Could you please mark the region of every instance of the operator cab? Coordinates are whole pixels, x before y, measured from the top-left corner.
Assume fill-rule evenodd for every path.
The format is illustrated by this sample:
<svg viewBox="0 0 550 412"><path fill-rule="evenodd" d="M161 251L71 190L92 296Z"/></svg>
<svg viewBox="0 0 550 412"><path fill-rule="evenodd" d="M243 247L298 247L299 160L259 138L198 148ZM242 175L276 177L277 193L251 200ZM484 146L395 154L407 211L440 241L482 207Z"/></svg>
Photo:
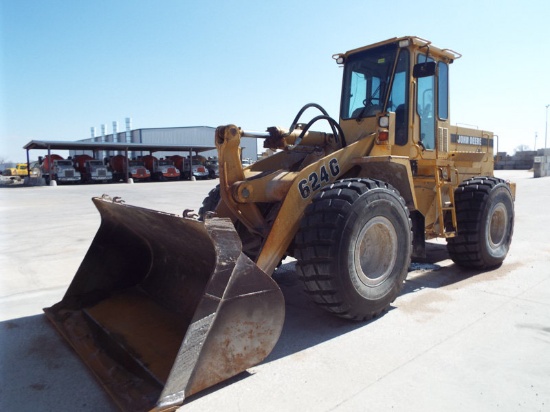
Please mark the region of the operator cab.
<svg viewBox="0 0 550 412"><path fill-rule="evenodd" d="M388 142L392 147L391 153L409 156L410 151L409 146L417 146L423 157L430 157L429 152L433 152L435 158L437 127L449 127L448 65L461 55L448 49L443 50L433 47L429 41L416 37L405 37L392 39L369 46L333 56L339 64L344 64L344 69L340 113L340 124L349 143L379 129L378 118L394 113L395 132Z"/></svg>

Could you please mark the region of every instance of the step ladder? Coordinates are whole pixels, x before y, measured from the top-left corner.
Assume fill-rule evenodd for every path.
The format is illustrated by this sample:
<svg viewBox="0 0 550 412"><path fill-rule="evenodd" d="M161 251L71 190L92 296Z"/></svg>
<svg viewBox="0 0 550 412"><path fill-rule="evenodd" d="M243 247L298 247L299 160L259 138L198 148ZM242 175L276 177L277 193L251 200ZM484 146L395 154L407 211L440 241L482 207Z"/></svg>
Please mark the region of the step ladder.
<svg viewBox="0 0 550 412"><path fill-rule="evenodd" d="M437 166L434 173L435 177L436 187L437 205L439 209L439 213L438 213L440 232L439 234L445 238L455 237L457 233L457 222L455 204L454 191L458 184L458 172L455 168L451 170L450 166ZM452 218L452 228L446 227L445 216L449 211ZM449 201L443 201L443 193L446 188L449 197ZM451 174L453 171L456 177L455 184L453 181ZM446 173L446 177L444 177L444 168Z"/></svg>

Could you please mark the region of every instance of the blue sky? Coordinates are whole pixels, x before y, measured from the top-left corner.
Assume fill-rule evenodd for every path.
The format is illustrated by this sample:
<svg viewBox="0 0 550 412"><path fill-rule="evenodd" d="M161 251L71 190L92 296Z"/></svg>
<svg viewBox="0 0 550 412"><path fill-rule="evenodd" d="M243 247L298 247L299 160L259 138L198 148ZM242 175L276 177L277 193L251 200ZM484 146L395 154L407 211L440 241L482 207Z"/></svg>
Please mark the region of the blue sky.
<svg viewBox="0 0 550 412"><path fill-rule="evenodd" d="M299 109L308 102L320 103L333 118L338 118L341 71L331 58L332 54L397 36L415 35L431 40L437 47L454 49L464 55L451 66L451 122L476 126L499 134L499 150L512 151L520 145L530 146L544 147L546 105L550 103L550 4L547 0L499 1L401 1L384 2L367 0L311 1L124 0L0 0L0 159L23 162L26 155L21 146L31 140L76 140L90 137L90 127L94 126L98 135L101 124L106 124L108 134L115 119L123 130L125 117L132 117L132 128L236 124L247 130L264 130L271 125L288 126Z"/></svg>

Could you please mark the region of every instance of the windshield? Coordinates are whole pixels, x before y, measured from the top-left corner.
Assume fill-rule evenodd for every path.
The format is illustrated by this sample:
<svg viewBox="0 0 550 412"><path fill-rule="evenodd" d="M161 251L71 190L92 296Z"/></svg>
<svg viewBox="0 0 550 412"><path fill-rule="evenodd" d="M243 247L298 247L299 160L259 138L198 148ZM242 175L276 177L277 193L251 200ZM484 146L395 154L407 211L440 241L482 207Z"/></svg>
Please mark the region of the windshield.
<svg viewBox="0 0 550 412"><path fill-rule="evenodd" d="M408 51L403 48L399 54L399 59L395 79L394 91L388 96L391 85L391 77L395 59L399 51L397 44L391 44L350 55L346 61L344 74L341 110L341 119L361 118L373 116L378 112L382 111L385 101L389 100L387 110L395 110L398 105L404 103L406 90L406 76L408 72Z"/></svg>
<svg viewBox="0 0 550 412"><path fill-rule="evenodd" d="M168 160L159 160L159 165L162 166L170 166L174 164L172 161Z"/></svg>
<svg viewBox="0 0 550 412"><path fill-rule="evenodd" d="M134 160L133 161L129 161L129 166L144 166L144 163L142 161L138 161Z"/></svg>
<svg viewBox="0 0 550 412"><path fill-rule="evenodd" d="M92 166L98 167L99 166L103 166L103 162L100 160L93 160L88 163Z"/></svg>
<svg viewBox="0 0 550 412"><path fill-rule="evenodd" d="M71 166L72 168L72 161L68 160L58 160L57 163L58 166Z"/></svg>

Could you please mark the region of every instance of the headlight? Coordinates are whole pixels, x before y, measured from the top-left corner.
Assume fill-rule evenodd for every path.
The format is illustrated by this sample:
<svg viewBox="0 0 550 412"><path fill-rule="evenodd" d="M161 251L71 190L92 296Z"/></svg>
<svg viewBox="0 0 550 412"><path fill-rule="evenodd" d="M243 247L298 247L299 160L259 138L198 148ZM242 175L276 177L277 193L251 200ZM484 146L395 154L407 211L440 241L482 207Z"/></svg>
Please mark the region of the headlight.
<svg viewBox="0 0 550 412"><path fill-rule="evenodd" d="M389 117L387 116L382 116L380 117L379 118L379 126L385 128L389 127Z"/></svg>

